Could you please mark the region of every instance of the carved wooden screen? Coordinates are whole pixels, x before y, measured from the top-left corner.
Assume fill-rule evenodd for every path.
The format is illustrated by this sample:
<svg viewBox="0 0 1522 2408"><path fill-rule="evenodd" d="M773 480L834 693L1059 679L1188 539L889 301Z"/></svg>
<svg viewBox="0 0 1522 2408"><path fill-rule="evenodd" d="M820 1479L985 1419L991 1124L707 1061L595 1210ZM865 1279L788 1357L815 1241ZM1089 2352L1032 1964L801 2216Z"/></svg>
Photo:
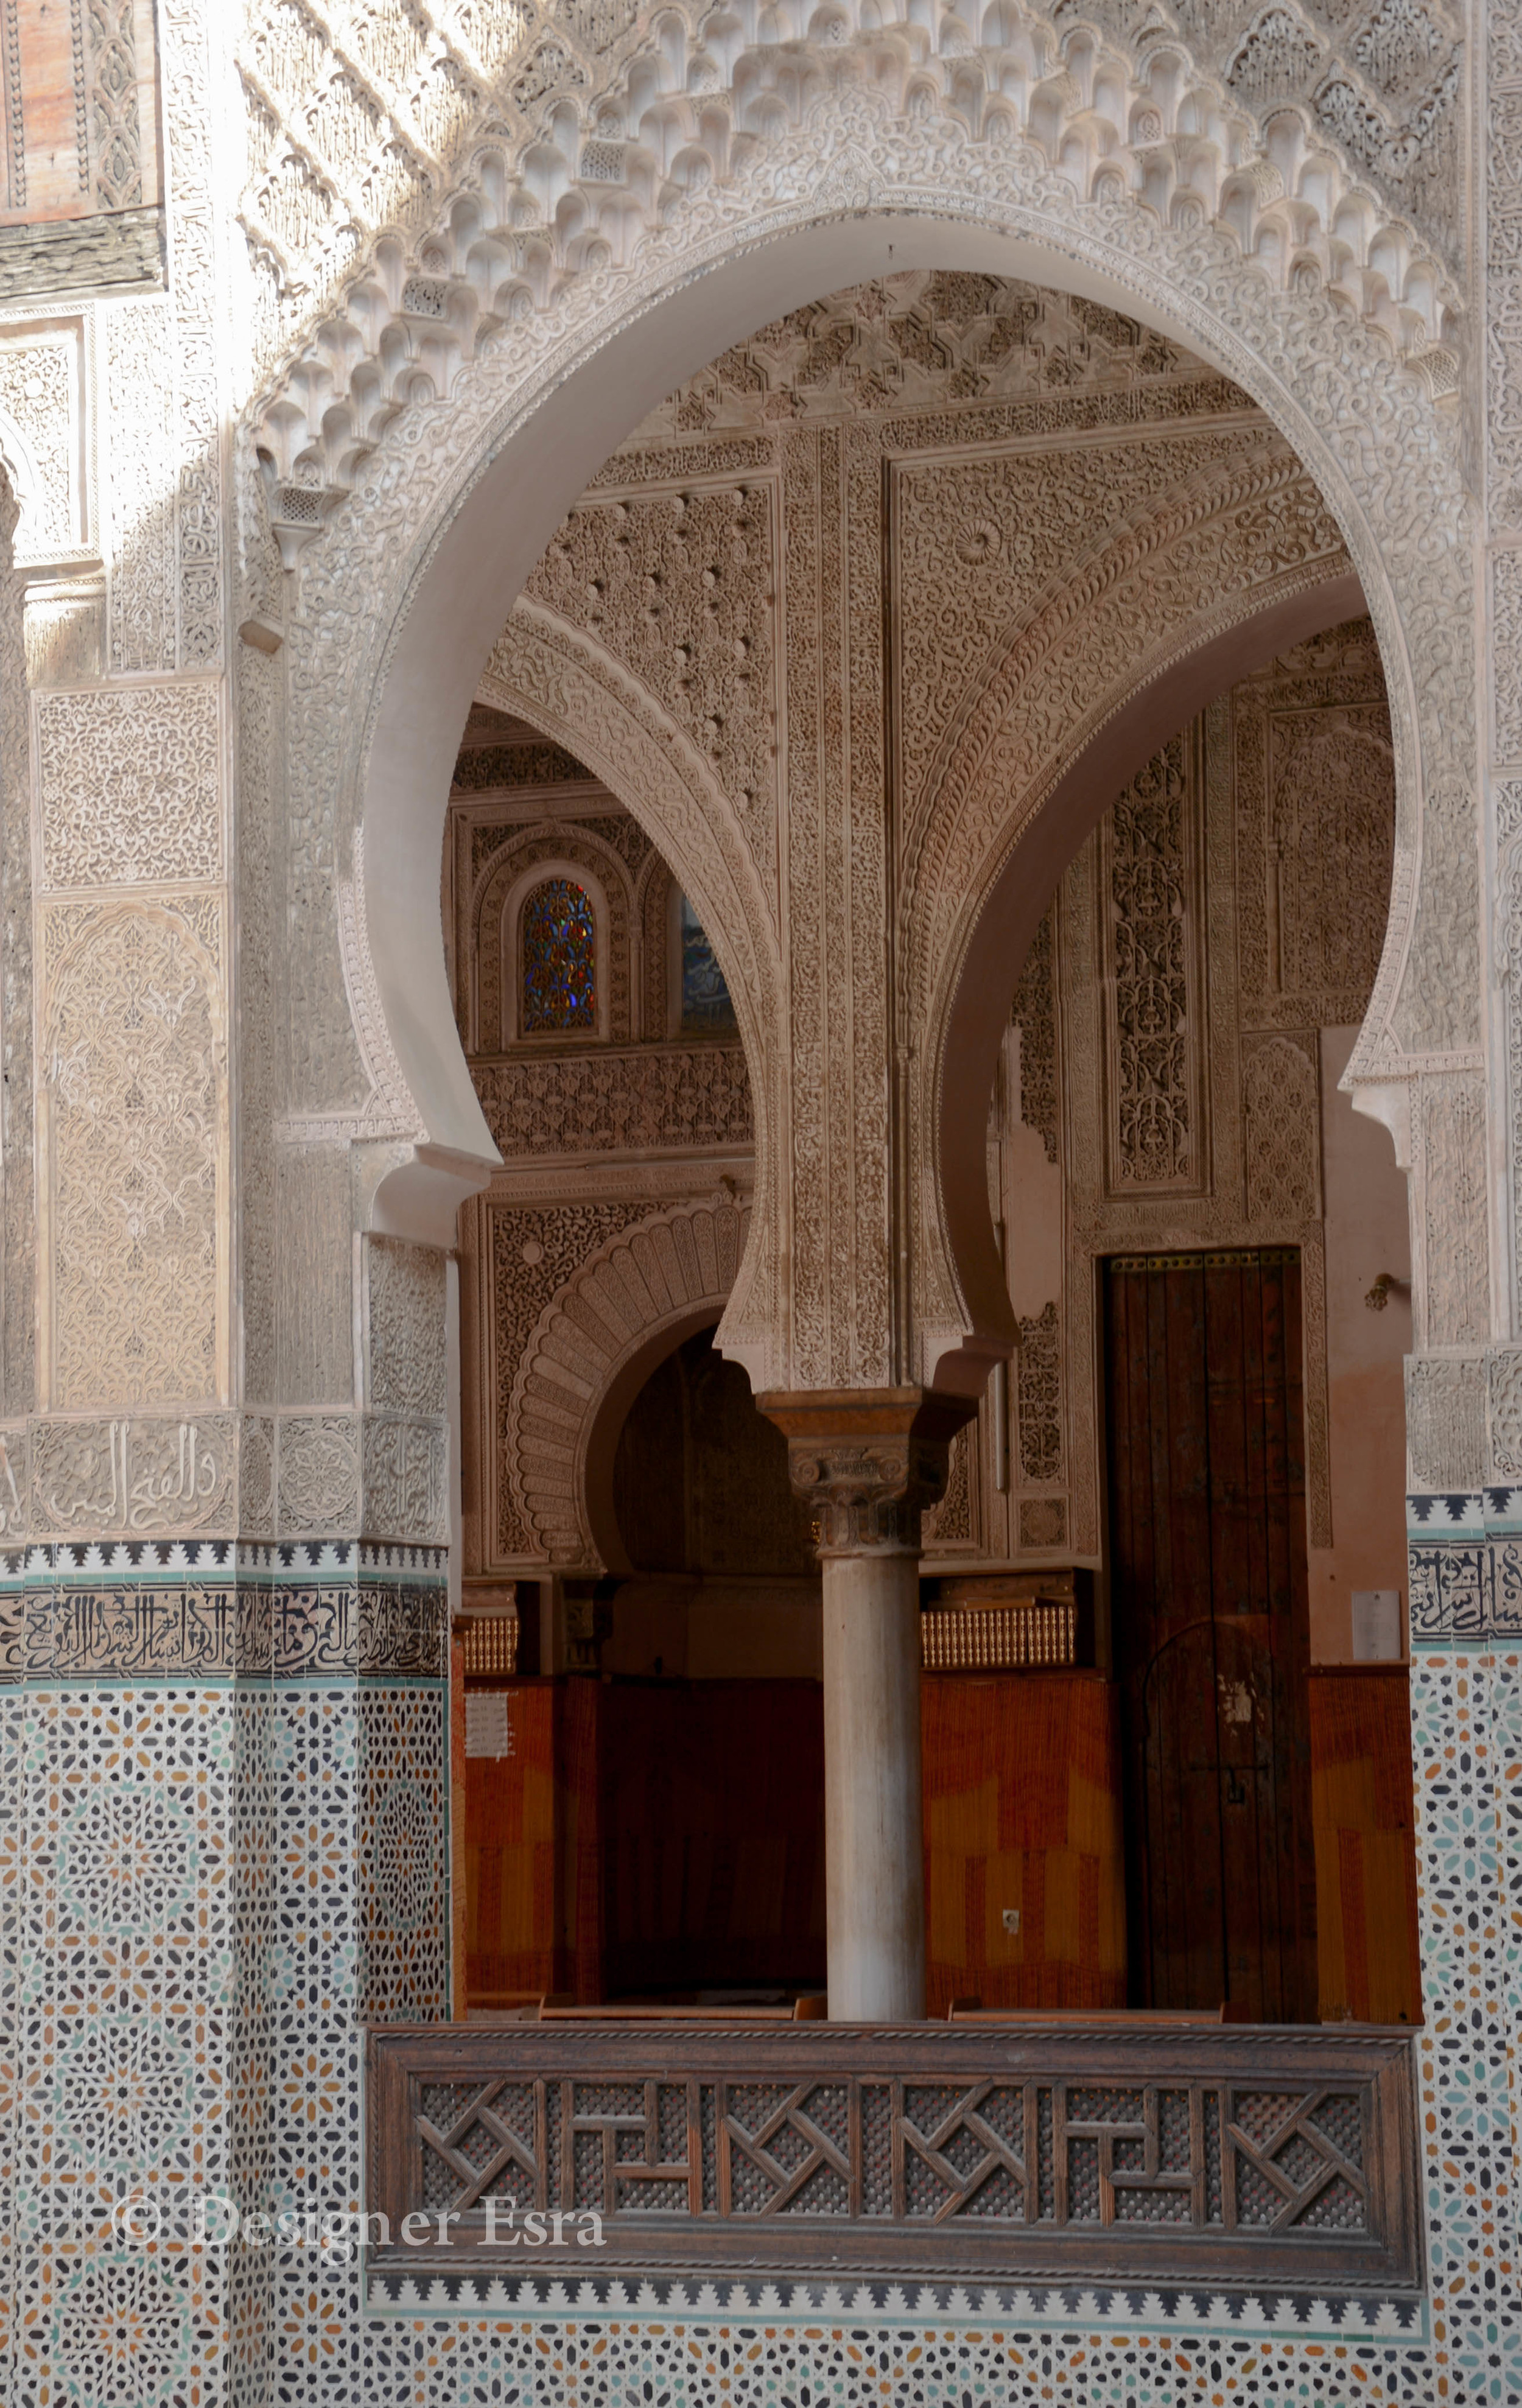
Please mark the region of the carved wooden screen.
<svg viewBox="0 0 1522 2408"><path fill-rule="evenodd" d="M157 132L158 104L152 0L75 0L67 8L41 0L0 0L0 224L28 226L151 208L162 199Z"/></svg>
<svg viewBox="0 0 1522 2408"><path fill-rule="evenodd" d="M1309 1770L1308 1632L1298 1249L1121 1257L1104 1266L1113 1638L1123 1701L1131 1984L1134 2003L1177 2010L1241 2004L1254 2020L1297 2021L1316 2015L1314 1874Z"/></svg>

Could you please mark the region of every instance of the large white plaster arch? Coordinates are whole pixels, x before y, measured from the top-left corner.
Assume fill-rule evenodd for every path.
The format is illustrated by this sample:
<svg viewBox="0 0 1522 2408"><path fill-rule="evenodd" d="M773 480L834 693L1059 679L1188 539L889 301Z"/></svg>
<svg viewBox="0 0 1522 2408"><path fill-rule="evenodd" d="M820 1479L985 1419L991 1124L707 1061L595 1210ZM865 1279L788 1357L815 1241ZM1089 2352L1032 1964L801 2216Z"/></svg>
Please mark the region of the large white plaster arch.
<svg viewBox="0 0 1522 2408"><path fill-rule="evenodd" d="M1167 224L1133 197L1085 201L1033 150L980 149L952 119L896 120L856 86L826 88L803 130L758 150L744 176L676 203L628 271L598 266L567 278L555 308L512 330L461 374L449 403L421 406L402 439L377 452L349 500L303 557L292 666L293 781L335 798L338 853L365 828L365 910L381 1010L427 1147L487 1167L492 1154L454 1033L437 931L416 901L433 883L452 754L487 649L559 517L634 422L663 394L731 342L807 298L903 267L959 266L1069 289L1142 320L1186 345L1239 382L1289 438L1339 522L1378 633L1390 695L1398 769L1398 894L1374 1012L1355 1071L1365 1077L1406 1075L1392 1020L1418 899L1421 796L1440 780L1472 794L1474 699L1465 498L1447 426L1425 384L1323 293L1281 292L1225 233ZM1478 1059L1477 996L1457 993L1445 1059ZM675 832L633 805L678 872L701 896L702 873ZM346 1024L328 1048L337 1079L352 1078ZM737 951L739 932L704 897L722 953ZM356 698L341 735L327 705L337 681Z"/></svg>

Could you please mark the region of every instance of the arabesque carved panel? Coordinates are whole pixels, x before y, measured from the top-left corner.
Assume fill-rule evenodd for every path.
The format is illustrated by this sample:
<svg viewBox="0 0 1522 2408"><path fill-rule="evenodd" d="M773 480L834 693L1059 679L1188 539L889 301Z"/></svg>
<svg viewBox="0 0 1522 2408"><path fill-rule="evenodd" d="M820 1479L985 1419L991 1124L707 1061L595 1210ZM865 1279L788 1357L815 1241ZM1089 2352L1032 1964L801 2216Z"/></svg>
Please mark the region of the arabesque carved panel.
<svg viewBox="0 0 1522 2408"><path fill-rule="evenodd" d="M150 1405L216 1398L225 1376L221 1356L226 1327L223 1181L226 1175L226 1060L219 982L220 908L167 908L122 901L88 907L52 906L45 918L44 1076L41 1129L47 1242L47 1385L52 1407Z"/></svg>
<svg viewBox="0 0 1522 2408"><path fill-rule="evenodd" d="M212 681L41 695L35 703L41 850L40 885L63 889L212 881L223 873L219 689Z"/></svg>

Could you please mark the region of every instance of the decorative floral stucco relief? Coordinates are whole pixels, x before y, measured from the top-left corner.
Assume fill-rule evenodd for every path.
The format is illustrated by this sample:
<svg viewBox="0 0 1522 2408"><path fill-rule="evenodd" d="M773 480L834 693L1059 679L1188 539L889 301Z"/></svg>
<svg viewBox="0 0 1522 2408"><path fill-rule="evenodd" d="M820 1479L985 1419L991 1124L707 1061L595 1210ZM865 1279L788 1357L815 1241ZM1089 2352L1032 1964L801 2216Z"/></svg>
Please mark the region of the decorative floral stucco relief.
<svg viewBox="0 0 1522 2408"><path fill-rule="evenodd" d="M220 695L216 682L201 681L42 695L35 702L40 846L39 883L43 888L68 889L214 881L223 874Z"/></svg>
<svg viewBox="0 0 1522 2408"><path fill-rule="evenodd" d="M44 1325L46 1399L55 1408L107 1404L118 1407L208 1401L225 1395L227 1062L222 995L222 904L212 896L166 906L122 899L90 906L56 904L44 907L41 1115L39 1124L48 1312Z"/></svg>

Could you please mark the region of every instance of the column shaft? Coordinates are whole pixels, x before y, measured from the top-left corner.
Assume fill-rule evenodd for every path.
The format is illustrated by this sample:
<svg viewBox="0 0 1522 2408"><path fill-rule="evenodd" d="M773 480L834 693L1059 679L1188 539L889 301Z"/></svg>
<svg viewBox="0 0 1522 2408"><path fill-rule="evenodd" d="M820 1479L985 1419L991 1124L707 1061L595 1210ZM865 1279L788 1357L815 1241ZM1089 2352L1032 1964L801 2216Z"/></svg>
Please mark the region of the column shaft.
<svg viewBox="0 0 1522 2408"><path fill-rule="evenodd" d="M833 2020L904 2020L924 2017L926 1979L921 1760L918 1564L912 1555L884 1552L823 1560L828 2011Z"/></svg>

